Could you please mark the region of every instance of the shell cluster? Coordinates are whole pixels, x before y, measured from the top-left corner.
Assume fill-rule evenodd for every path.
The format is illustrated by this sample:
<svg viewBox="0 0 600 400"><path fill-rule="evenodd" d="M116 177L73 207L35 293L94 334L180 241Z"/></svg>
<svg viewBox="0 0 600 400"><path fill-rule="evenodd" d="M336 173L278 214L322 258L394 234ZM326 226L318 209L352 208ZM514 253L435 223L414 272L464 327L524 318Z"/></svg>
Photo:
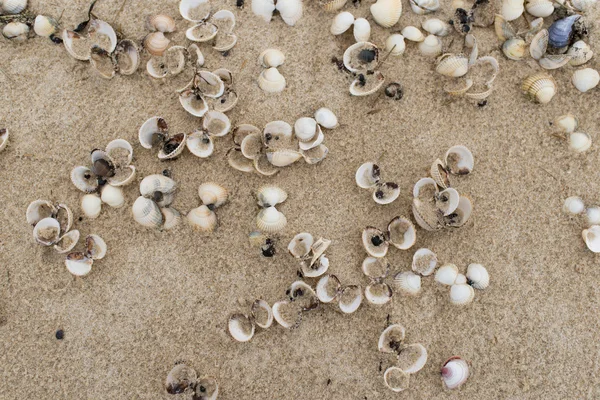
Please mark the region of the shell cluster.
<svg viewBox="0 0 600 400"><path fill-rule="evenodd" d="M282 92L286 86L286 81L284 76L279 72L278 68L285 63L285 56L280 50L274 49L267 49L260 54L259 58L259 62L265 69L260 74L257 81L260 88L267 93L275 93Z"/></svg>
<svg viewBox="0 0 600 400"><path fill-rule="evenodd" d="M189 211L186 216L187 222L194 230L210 233L214 231L218 224L217 216L214 210L226 203L228 199L228 191L220 185L212 182L200 184L198 189L198 193L202 203L200 206Z"/></svg>
<svg viewBox="0 0 600 400"><path fill-rule="evenodd" d="M457 266L453 264L445 264L436 271L435 280L439 283L450 286L450 302L455 305L460 306L466 305L472 302L475 294L474 289L484 290L489 286L489 274L486 268L480 264L469 264L465 275L459 273Z"/></svg>
<svg viewBox="0 0 600 400"><path fill-rule="evenodd" d="M177 363L171 370L166 378L165 387L168 394L175 395L182 394L191 396L195 399L206 400L216 400L218 396L219 388L217 380L213 377L209 376L204 376L198 377L197 372L192 368L183 363Z"/></svg>
<svg viewBox="0 0 600 400"><path fill-rule="evenodd" d="M257 326L262 329L268 329L272 324L274 319L273 314L273 310L267 302L261 299L257 299L252 303L249 314L235 313L229 316L228 329L231 336L236 340L240 342L246 342L252 339L255 333Z"/></svg>
<svg viewBox="0 0 600 400"><path fill-rule="evenodd" d="M226 52L232 49L236 45L238 38L233 32L235 25L235 16L230 10L220 10L211 15L209 1L187 0L183 0L180 4L180 14L187 20L196 24L186 30L186 38L191 41L199 43L211 42L214 50L221 52ZM205 10L209 11L202 16Z"/></svg>
<svg viewBox="0 0 600 400"><path fill-rule="evenodd" d="M390 204L398 198L400 194L400 190L399 185L394 182L381 182L381 171L379 166L372 162L365 162L357 170L355 176L356 184L363 189L368 189L372 191L372 199L378 204Z"/></svg>
<svg viewBox="0 0 600 400"><path fill-rule="evenodd" d="M81 166L73 168L70 175L73 185L85 194L81 201L81 207L85 215L89 218L96 218L100 214L102 202L114 208L120 208L126 203L122 188L134 180L136 173L136 169L131 163L133 156L133 149L130 143L123 139L117 139L112 141L106 146L105 150L95 149L91 152L91 167Z"/></svg>
<svg viewBox="0 0 600 400"><path fill-rule="evenodd" d="M231 167L242 172L251 172L255 171L264 176L272 176L279 172L279 168L289 166L302 158L309 164L315 164L321 162L327 155L329 150L323 143L325 136L322 129L335 129L338 125L338 120L334 113L326 108L320 108L314 113L314 118L304 117L297 120L293 127L284 121L274 121L267 123L262 131L253 125L247 124L238 125L234 130L233 135L234 146L227 153L227 158Z"/></svg>
<svg viewBox="0 0 600 400"><path fill-rule="evenodd" d="M189 84L178 91L180 104L191 115L197 117L202 117L211 109L217 112L223 113L229 111L234 108L238 101L238 97L233 87L233 75L229 70L221 68L211 72L204 70L197 71Z"/></svg>
<svg viewBox="0 0 600 400"><path fill-rule="evenodd" d="M462 358L457 356L454 356L445 361L440 371L442 382L445 388L450 390L458 388L464 384L468 378L470 373L470 368L468 362Z"/></svg>
<svg viewBox="0 0 600 400"><path fill-rule="evenodd" d="M384 373L384 382L386 387L395 392L401 392L408 389L410 376L420 371L427 364L428 354L426 349L421 343L408 344L404 344L405 334L405 328L399 324L391 324L381 334L378 341L378 348L380 352L390 354L396 357L395 365L387 368Z"/></svg>
<svg viewBox="0 0 600 400"><path fill-rule="evenodd" d="M446 153L444 161L437 159L432 165L430 170L431 178L423 178L418 181L413 188L413 204L412 208L414 217L418 224L425 230L432 231L447 228L456 228L466 225L472 213L472 204L468 197L460 195L458 191L450 186L450 175L466 175L472 172L474 165L474 159L472 154L466 146L458 145L450 148Z"/></svg>
<svg viewBox="0 0 600 400"><path fill-rule="evenodd" d="M139 190L141 194L132 205L132 211L134 220L144 227L169 230L177 225L181 218L180 212L171 206L174 200L175 192L177 188L176 182L168 176L157 174L147 176L141 181Z"/></svg>
<svg viewBox="0 0 600 400"><path fill-rule="evenodd" d="M256 218L256 224L259 230L269 234L276 233L284 229L287 224L287 219L283 213L277 210L276 206L284 202L288 197L287 192L280 188L275 186L270 185L259 188L256 194L258 200L258 204L261 208Z"/></svg>
<svg viewBox="0 0 600 400"><path fill-rule="evenodd" d="M398 216L389 221L386 233L375 227L369 226L364 229L362 233L362 243L368 255L377 258L381 258L386 256L390 245L402 250L406 250L412 247L416 241L416 231L414 226L410 220L402 216Z"/></svg>
<svg viewBox="0 0 600 400"><path fill-rule="evenodd" d="M586 133L577 131L579 124L579 120L571 114L566 114L555 119L553 126L556 131L552 133L553 135L566 142L567 142L570 149L578 153L582 153L590 149L592 142L590 135Z"/></svg>
<svg viewBox="0 0 600 400"><path fill-rule="evenodd" d="M586 206L582 199L576 196L571 196L566 199L563 206L563 211L570 215L584 215L588 227L582 231L582 238L588 249L594 253L600 253L600 206Z"/></svg>
<svg viewBox="0 0 600 400"><path fill-rule="evenodd" d="M270 22L276 10L285 23L290 26L294 26L302 16L303 8L302 0L252 0L252 10L254 14L262 18L266 22Z"/></svg>
<svg viewBox="0 0 600 400"><path fill-rule="evenodd" d="M331 244L331 240L320 238L315 241L310 233L304 232L296 235L290 242L288 246L288 250L291 255L299 261L301 273L303 277L312 278L319 277L326 273L329 267L329 260L325 254L325 252Z"/></svg>

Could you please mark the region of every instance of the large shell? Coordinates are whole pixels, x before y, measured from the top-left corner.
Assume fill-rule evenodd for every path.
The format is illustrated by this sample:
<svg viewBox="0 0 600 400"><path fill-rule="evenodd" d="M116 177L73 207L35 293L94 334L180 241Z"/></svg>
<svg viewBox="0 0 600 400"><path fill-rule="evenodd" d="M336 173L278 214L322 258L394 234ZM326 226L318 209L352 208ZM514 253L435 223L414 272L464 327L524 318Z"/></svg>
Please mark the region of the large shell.
<svg viewBox="0 0 600 400"><path fill-rule="evenodd" d="M459 77L463 76L468 72L469 66L469 59L462 55L445 54L439 58L437 62L436 71L441 74L450 77Z"/></svg>
<svg viewBox="0 0 600 400"><path fill-rule="evenodd" d="M336 299L340 292L341 285L339 279L334 275L326 274L320 278L316 286L315 292L319 300L324 303L330 303Z"/></svg>
<svg viewBox="0 0 600 400"><path fill-rule="evenodd" d="M275 67L272 67L262 71L258 79L258 84L260 88L264 91L268 93L276 93L280 92L284 90L286 86L286 81L284 77Z"/></svg>
<svg viewBox="0 0 600 400"><path fill-rule="evenodd" d="M181 0L179 6L179 11L182 17L187 20L193 22L199 22L208 18L211 10L210 5L208 0Z"/></svg>
<svg viewBox="0 0 600 400"><path fill-rule="evenodd" d="M460 284L456 283L451 286L450 293L450 302L455 305L462 306L468 304L473 300L474 296L474 292L473 288L467 284Z"/></svg>
<svg viewBox="0 0 600 400"><path fill-rule="evenodd" d="M393 293L391 289L388 284L380 282L375 282L366 286L365 291L365 297L369 303L376 305L382 305L388 303L392 298Z"/></svg>
<svg viewBox="0 0 600 400"><path fill-rule="evenodd" d="M163 217L161 212L159 208L155 202L142 196L137 198L132 207L133 217L134 215L134 220L143 226L151 228L158 228L162 225L163 221Z"/></svg>
<svg viewBox="0 0 600 400"><path fill-rule="evenodd" d="M441 375L442 381L446 389L455 389L461 386L468 379L469 375L469 366L467 362L463 359L459 357L452 357L446 361L443 365L441 369Z"/></svg>
<svg viewBox="0 0 600 400"><path fill-rule="evenodd" d="M195 370L183 363L179 363L173 367L167 376L165 385L167 393L172 394L180 394L185 392L189 389L194 387L197 383L197 374Z"/></svg>
<svg viewBox="0 0 600 400"><path fill-rule="evenodd" d="M253 336L255 332L255 325L253 321L246 315L239 313L234 313L229 318L228 325L228 329L231 336L236 340L240 342L246 342L250 340Z"/></svg>
<svg viewBox="0 0 600 400"><path fill-rule="evenodd" d="M394 324L387 327L381 334L378 341L378 351L386 353L398 353L401 349L402 343L405 337L405 329L402 325L398 324Z"/></svg>
<svg viewBox="0 0 600 400"><path fill-rule="evenodd" d="M549 103L556 93L557 89L556 83L553 77L543 72L527 77L522 84L522 90L533 100L539 103L544 104Z"/></svg>
<svg viewBox="0 0 600 400"><path fill-rule="evenodd" d="M394 277L394 281L399 288L404 292L411 295L417 295L421 290L421 277L418 275L410 271L409 271L399 273Z"/></svg>
<svg viewBox="0 0 600 400"><path fill-rule="evenodd" d="M367 42L358 42L346 49L343 56L343 62L345 67L351 72L370 71L374 70L378 63L379 57L379 51L378 47L371 43Z"/></svg>
<svg viewBox="0 0 600 400"><path fill-rule="evenodd" d="M334 17L330 30L333 35L340 35L348 30L354 23L355 17L349 12L345 11L341 12Z"/></svg>
<svg viewBox="0 0 600 400"><path fill-rule="evenodd" d="M412 270L417 273L423 276L428 276L432 274L435 269L437 265L437 257L435 253L430 250L426 248L419 248L413 256L412 266Z"/></svg>
<svg viewBox="0 0 600 400"><path fill-rule="evenodd" d="M387 228L388 240L390 244L401 250L406 250L412 247L416 241L416 231L414 226L409 219L401 216L397 216L390 221Z"/></svg>
<svg viewBox="0 0 600 400"><path fill-rule="evenodd" d="M573 26L582 16L578 14L575 14L556 21L548 28L549 38L548 42L551 47L558 48L562 48L569 45L572 37L573 37Z"/></svg>
<svg viewBox="0 0 600 400"><path fill-rule="evenodd" d="M303 10L302 0L276 0L275 10L279 11L280 15L284 21L287 25L294 26L302 16Z"/></svg>
<svg viewBox="0 0 600 400"><path fill-rule="evenodd" d="M280 188L276 186L271 185L267 185L259 188L257 192L258 204L262 207L266 208L271 207L284 202L288 198L287 192Z"/></svg>
<svg viewBox="0 0 600 400"><path fill-rule="evenodd" d="M386 235L380 230L374 227L369 226L363 230L362 235L362 242L364 247L366 251L370 256L379 258L384 257L387 253L389 247L388 243L386 239Z"/></svg>
<svg viewBox="0 0 600 400"><path fill-rule="evenodd" d="M413 198L418 199L428 199L428 200L433 198L437 195L438 191L437 185L435 180L431 178L420 178L415 184L413 188Z"/></svg>
<svg viewBox="0 0 600 400"><path fill-rule="evenodd" d="M257 227L262 231L269 233L275 233L282 230L287 225L287 220L284 214L280 212L274 207L268 207L261 210L258 215L256 219Z"/></svg>
<svg viewBox="0 0 600 400"><path fill-rule="evenodd" d="M427 351L422 344L417 343L415 344L411 344L402 348L398 355L398 360L397 364L399 368L400 368L408 374L413 374L421 370L425 365L427 361L428 356Z"/></svg>
<svg viewBox="0 0 600 400"><path fill-rule="evenodd" d="M342 313L349 314L354 312L360 307L363 298L362 291L361 287L357 285L349 285L342 288L339 295L338 304L339 308Z"/></svg>
<svg viewBox="0 0 600 400"><path fill-rule="evenodd" d="M421 42L417 45L421 54L427 57L436 57L442 53L442 43L440 39L436 36L430 34Z"/></svg>
<svg viewBox="0 0 600 400"><path fill-rule="evenodd" d="M600 74L597 70L590 68L585 68L574 71L572 78L572 82L576 89L584 93L596 87L600 82Z"/></svg>
<svg viewBox="0 0 600 400"><path fill-rule="evenodd" d="M442 284L450 286L454 285L458 276L458 268L453 264L445 264L436 271L435 278L436 281Z"/></svg>
<svg viewBox="0 0 600 400"><path fill-rule="evenodd" d="M93 259L86 257L85 253L77 252L72 252L67 255L65 260L65 264L68 271L72 274L76 276L84 276L90 273L92 268L93 263Z"/></svg>
<svg viewBox="0 0 600 400"><path fill-rule="evenodd" d="M374 187L380 180L380 167L372 162L368 162L361 165L357 170L355 176L355 180L357 184L360 188L368 189Z"/></svg>
<svg viewBox="0 0 600 400"><path fill-rule="evenodd" d="M393 366L386 369L384 373L384 382L387 387L394 392L401 392L409 387L409 374L408 374L398 367Z"/></svg>
<svg viewBox="0 0 600 400"><path fill-rule="evenodd" d="M61 229L59 221L53 218L49 217L40 220L35 226L33 232L33 236L36 242L45 246L50 246L58 242L60 237Z"/></svg>
<svg viewBox="0 0 600 400"><path fill-rule="evenodd" d="M378 1L370 6L370 11L376 23L385 28L389 28L397 23L402 13L402 4L401 0L376 0Z"/></svg>
<svg viewBox="0 0 600 400"><path fill-rule="evenodd" d="M600 225L593 225L586 229L582 230L582 238L586 245L589 250L595 253L600 253Z"/></svg>
<svg viewBox="0 0 600 400"><path fill-rule="evenodd" d="M319 0L319 5L326 11L331 12L336 11L340 9L346 4L347 0Z"/></svg>
<svg viewBox="0 0 600 400"><path fill-rule="evenodd" d="M254 14L262 18L266 22L270 22L272 16L275 9L275 5L274 0L251 0L251 7Z"/></svg>
<svg viewBox="0 0 600 400"><path fill-rule="evenodd" d="M218 184L211 182L200 184L198 191L199 196L203 204L210 207L216 208L221 206L227 201L228 197L228 192L225 188Z"/></svg>
<svg viewBox="0 0 600 400"><path fill-rule="evenodd" d="M214 231L217 225L217 217L214 211L212 211L207 205L202 205L189 211L186 217L187 221L193 229L201 232L205 232L209 233Z"/></svg>
<svg viewBox="0 0 600 400"><path fill-rule="evenodd" d="M470 264L467 269L466 275L468 282L473 288L483 290L489 286L489 274L487 270L483 265L479 264Z"/></svg>

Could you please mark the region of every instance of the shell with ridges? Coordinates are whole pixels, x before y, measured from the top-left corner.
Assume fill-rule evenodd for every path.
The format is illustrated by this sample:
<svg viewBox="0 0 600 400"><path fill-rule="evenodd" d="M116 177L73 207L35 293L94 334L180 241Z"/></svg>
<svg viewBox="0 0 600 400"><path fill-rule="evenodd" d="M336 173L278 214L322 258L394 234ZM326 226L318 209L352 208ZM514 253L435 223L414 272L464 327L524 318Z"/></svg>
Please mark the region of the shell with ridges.
<svg viewBox="0 0 600 400"><path fill-rule="evenodd" d="M284 214L278 211L275 207L271 206L263 209L260 211L256 219L256 223L259 230L269 233L275 233L282 230L287 225L287 220Z"/></svg>
<svg viewBox="0 0 600 400"><path fill-rule="evenodd" d="M42 15L38 15L35 19L34 24L34 30L37 35L43 37L49 37L57 32L59 26L57 22L51 17Z"/></svg>
<svg viewBox="0 0 600 400"><path fill-rule="evenodd" d="M501 11L503 18L507 21L512 21L518 18L523 14L524 10L524 0L502 0Z"/></svg>
<svg viewBox="0 0 600 400"><path fill-rule="evenodd" d="M456 283L451 286L450 293L450 301L452 304L460 306L468 304L473 301L474 295L474 291L472 287L465 283L461 284Z"/></svg>
<svg viewBox="0 0 600 400"><path fill-rule="evenodd" d="M512 60L521 60L525 55L527 44L522 38L516 37L507 40L503 43L502 48L504 55L508 58Z"/></svg>
<svg viewBox="0 0 600 400"><path fill-rule="evenodd" d="M210 208L205 205L202 205L189 211L186 217L187 221L193 229L198 231L205 232L213 232L217 225L217 217L215 213Z"/></svg>
<svg viewBox="0 0 600 400"><path fill-rule="evenodd" d="M81 206L82 210L87 217L93 219L98 217L101 211L101 206L102 202L99 195L95 194L87 194L82 197L81 202Z"/></svg>
<svg viewBox="0 0 600 400"><path fill-rule="evenodd" d="M294 26L302 16L303 10L302 0L278 0L275 4L275 10L279 11L280 15L284 21L287 25Z"/></svg>
<svg viewBox="0 0 600 400"><path fill-rule="evenodd" d="M341 12L334 17L330 30L333 35L340 35L347 31L354 23L355 19L353 15L349 12L345 11Z"/></svg>
<svg viewBox="0 0 600 400"><path fill-rule="evenodd" d="M179 4L179 11L181 16L185 19L192 22L199 22L208 18L210 14L210 5L208 0L181 0Z"/></svg>
<svg viewBox="0 0 600 400"><path fill-rule="evenodd" d="M4 0L0 2L0 6L2 11L7 14L18 14L22 12L27 6L27 0Z"/></svg>
<svg viewBox="0 0 600 400"><path fill-rule="evenodd" d="M461 55L447 54L443 54L437 61L436 71L441 74L450 77L459 77L464 76L468 72L469 66L469 61L467 57Z"/></svg>
<svg viewBox="0 0 600 400"><path fill-rule="evenodd" d="M285 62L285 56L279 49L267 49L260 54L259 58L259 62L263 67L268 68L274 67L277 68Z"/></svg>
<svg viewBox="0 0 600 400"><path fill-rule="evenodd" d="M254 14L262 18L266 22L270 22L272 16L275 9L275 5L273 0L251 0L251 7Z"/></svg>
<svg viewBox="0 0 600 400"><path fill-rule="evenodd" d="M401 0L377 0L376 3L370 6L370 11L376 23L385 28L389 28L397 23L402 13L402 4Z"/></svg>
<svg viewBox="0 0 600 400"><path fill-rule="evenodd" d="M211 182L200 184L198 191L199 196L203 204L209 206L218 207L224 204L227 200L228 196L228 192L225 188L218 184Z"/></svg>
<svg viewBox="0 0 600 400"><path fill-rule="evenodd" d="M411 295L415 295L419 293L421 289L421 277L418 275L410 271L408 271L399 273L394 277L394 281L399 288L404 292Z"/></svg>
<svg viewBox="0 0 600 400"><path fill-rule="evenodd" d="M417 14L422 15L427 14L436 11L440 5L439 0L411 0L409 1L412 11Z"/></svg>
<svg viewBox="0 0 600 400"><path fill-rule="evenodd" d="M442 53L442 44L440 39L437 36L429 34L423 41L419 43L418 48L422 55L429 57L436 57Z"/></svg>
<svg viewBox="0 0 600 400"><path fill-rule="evenodd" d="M58 241L54 246L54 248L59 254L63 254L68 252L72 250L76 246L78 241L80 237L80 232L77 230L73 230L64 234Z"/></svg>
<svg viewBox="0 0 600 400"><path fill-rule="evenodd" d="M554 6L552 2L547 0L527 0L525 7L528 13L536 17L540 17L544 18L550 16L554 11Z"/></svg>
<svg viewBox="0 0 600 400"><path fill-rule="evenodd" d="M369 42L358 42L348 47L345 51L343 57L343 65L351 72L374 70L378 63L379 55L379 50L377 46Z"/></svg>
<svg viewBox="0 0 600 400"><path fill-rule="evenodd" d="M163 14L159 14L155 15L149 16L146 19L146 29L153 31L157 31L165 33L171 33L175 31L176 27L175 22L173 18L167 15Z"/></svg>
<svg viewBox="0 0 600 400"><path fill-rule="evenodd" d="M474 263L469 265L467 269L466 276L468 282L473 288L482 290L487 288L489 285L489 274L486 268L483 265Z"/></svg>
<svg viewBox="0 0 600 400"><path fill-rule="evenodd" d="M276 186L271 185L267 185L259 188L256 193L258 200L258 205L264 208L267 207L271 207L284 202L287 199L288 195L286 191Z"/></svg>
<svg viewBox="0 0 600 400"><path fill-rule="evenodd" d="M156 203L150 199L140 196L136 200L132 206L132 210L134 218L134 220L143 226L151 228L158 228L162 225L163 221L162 213Z"/></svg>
<svg viewBox="0 0 600 400"><path fill-rule="evenodd" d="M286 81L284 77L275 67L271 67L261 72L258 79L258 84L260 88L264 91L268 93L276 93L280 92L284 90L286 86Z"/></svg>
<svg viewBox="0 0 600 400"><path fill-rule="evenodd" d="M450 286L454 285L458 276L458 269L456 265L452 264L445 264L436 271L435 278L436 281L442 284Z"/></svg>

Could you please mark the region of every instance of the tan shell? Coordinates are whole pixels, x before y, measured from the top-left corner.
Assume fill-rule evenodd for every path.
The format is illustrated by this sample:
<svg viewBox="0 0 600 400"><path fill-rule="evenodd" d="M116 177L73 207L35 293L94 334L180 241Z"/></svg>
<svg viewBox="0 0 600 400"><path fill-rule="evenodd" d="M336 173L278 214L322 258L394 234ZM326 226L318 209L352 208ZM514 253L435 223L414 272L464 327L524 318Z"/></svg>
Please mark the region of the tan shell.
<svg viewBox="0 0 600 400"><path fill-rule="evenodd" d="M148 16L146 20L146 29L153 31L157 31L165 33L171 33L176 30L176 26L175 22L173 18L167 15L163 14L157 14L159 15Z"/></svg>
<svg viewBox="0 0 600 400"><path fill-rule="evenodd" d="M170 43L170 39L166 38L162 32L152 32L145 37L143 41L143 46L151 55L158 56L162 56L167 49Z"/></svg>
<svg viewBox="0 0 600 400"><path fill-rule="evenodd" d="M557 89L556 83L553 77L543 72L540 72L525 79L522 85L522 89L528 96L530 98L536 102L543 104L549 103L556 93Z"/></svg>

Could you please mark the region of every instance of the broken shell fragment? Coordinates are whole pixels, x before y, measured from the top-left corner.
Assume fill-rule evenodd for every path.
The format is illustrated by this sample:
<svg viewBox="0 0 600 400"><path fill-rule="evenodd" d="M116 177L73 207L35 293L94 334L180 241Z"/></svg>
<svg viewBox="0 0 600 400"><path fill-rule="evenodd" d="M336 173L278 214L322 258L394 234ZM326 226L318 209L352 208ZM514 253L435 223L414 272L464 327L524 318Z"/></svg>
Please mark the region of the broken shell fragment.
<svg viewBox="0 0 600 400"><path fill-rule="evenodd" d="M459 357L452 357L446 361L443 365L441 369L441 375L442 381L446 389L455 389L459 387L466 382L469 376L469 366L467 362L463 359Z"/></svg>
<svg viewBox="0 0 600 400"><path fill-rule="evenodd" d="M437 257L435 253L430 250L426 248L419 248L413 256L412 266L412 270L417 273L423 276L428 276L432 274L435 269L437 265Z"/></svg>
<svg viewBox="0 0 600 400"><path fill-rule="evenodd" d="M274 151L269 151L266 155L268 162L274 166L279 167L283 167L288 166L298 161L302 157L302 153L294 150L278 150Z"/></svg>
<svg viewBox="0 0 600 400"><path fill-rule="evenodd" d="M379 258L384 257L387 253L389 246L384 233L380 230L374 227L368 227L363 230L362 237L362 242L365 249L368 254L373 257Z"/></svg>
<svg viewBox="0 0 600 400"><path fill-rule="evenodd" d="M203 204L209 207L217 208L224 204L227 200L228 196L228 192L225 188L218 184L211 182L200 184L198 191L199 196Z"/></svg>
<svg viewBox="0 0 600 400"><path fill-rule="evenodd" d="M541 58L538 62L541 67L548 70L557 69L567 64L571 60L571 56L565 54L553 55L548 54Z"/></svg>
<svg viewBox="0 0 600 400"><path fill-rule="evenodd" d="M439 268L436 272L435 276L435 280L440 283L450 286L454 285L458 276L458 268L453 264L445 264Z"/></svg>
<svg viewBox="0 0 600 400"><path fill-rule="evenodd" d="M394 392L401 392L409 387L409 374L408 374L398 367L393 366L386 369L384 373L384 382L387 387Z"/></svg>
<svg viewBox="0 0 600 400"><path fill-rule="evenodd" d="M397 366L408 374L413 374L421 370L425 365L427 361L428 356L427 351L423 345L418 343L415 343L401 348L398 354L398 361Z"/></svg>
<svg viewBox="0 0 600 400"><path fill-rule="evenodd" d="M90 258L86 257L84 253L78 252L72 252L67 255L65 260L65 264L68 271L72 274L76 276L84 276L90 273L92 268L93 260Z"/></svg>
<svg viewBox="0 0 600 400"><path fill-rule="evenodd" d="M583 240L588 248L590 250L595 253L600 253L600 225L592 225L587 229L582 230L582 236Z"/></svg>
<svg viewBox="0 0 600 400"><path fill-rule="evenodd" d="M336 299L340 291L341 285L339 279L334 275L325 274L321 277L317 283L315 291L318 298L320 302L326 303L330 303Z"/></svg>
<svg viewBox="0 0 600 400"><path fill-rule="evenodd" d="M479 264L470 264L467 269L466 275L467 281L473 288L481 290L486 289L489 285L489 274L487 270L483 265Z"/></svg>
<svg viewBox="0 0 600 400"><path fill-rule="evenodd" d="M411 295L415 295L419 293L421 289L421 277L418 275L410 271L408 271L399 273L394 277L394 281L399 288L404 292Z"/></svg>
<svg viewBox="0 0 600 400"><path fill-rule="evenodd" d="M387 228L387 235L389 243L401 250L406 250L412 247L416 241L416 231L414 226L408 218L398 216L391 220Z"/></svg>
<svg viewBox="0 0 600 400"><path fill-rule="evenodd" d="M387 327L381 334L378 343L378 348L380 352L389 353L397 353L401 350L402 343L405 337L405 329L402 325L398 324L394 324Z"/></svg>
<svg viewBox="0 0 600 400"><path fill-rule="evenodd" d="M9 136L9 132L8 129L4 128L0 128L0 152L2 152L6 147L8 143Z"/></svg>
<svg viewBox="0 0 600 400"><path fill-rule="evenodd" d="M237 313L230 316L228 324L228 329L231 336L236 340L240 342L245 342L249 341L253 337L255 330L255 326L253 322L249 317L241 313Z"/></svg>
<svg viewBox="0 0 600 400"><path fill-rule="evenodd" d="M260 211L256 219L257 226L259 230L269 233L275 233L282 230L286 226L287 222L285 215L276 209L276 208L272 206L263 209Z"/></svg>

